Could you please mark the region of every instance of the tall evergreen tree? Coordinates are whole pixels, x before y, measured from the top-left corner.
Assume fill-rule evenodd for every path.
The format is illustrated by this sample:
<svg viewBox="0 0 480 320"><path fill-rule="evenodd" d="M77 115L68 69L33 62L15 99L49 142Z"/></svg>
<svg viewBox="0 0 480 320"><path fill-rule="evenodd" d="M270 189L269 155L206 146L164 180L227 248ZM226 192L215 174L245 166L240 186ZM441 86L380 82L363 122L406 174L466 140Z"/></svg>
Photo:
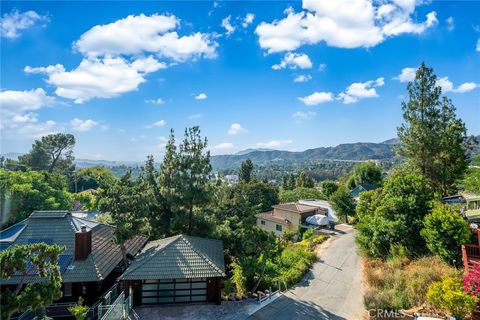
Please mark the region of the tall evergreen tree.
<svg viewBox="0 0 480 320"><path fill-rule="evenodd" d="M401 143L398 149L399 155L403 156L423 175L428 178L433 188L446 196L452 184L463 175L468 165L468 152L472 147L475 138L467 136L467 130L463 122L455 114L456 109L450 99L442 97L441 87L437 85L437 78L432 69L422 63L416 73L415 80L406 85L409 96L408 101L402 103L404 123L398 129L398 136Z"/></svg>
<svg viewBox="0 0 480 320"><path fill-rule="evenodd" d="M312 178L308 177L305 171L301 171L298 176L296 182L296 187L307 188L313 188L315 184L314 180Z"/></svg>
<svg viewBox="0 0 480 320"><path fill-rule="evenodd" d="M251 160L249 159L245 160L247 161L242 162L240 167L239 174L239 179L242 183L242 181L248 183L253 179L253 164Z"/></svg>

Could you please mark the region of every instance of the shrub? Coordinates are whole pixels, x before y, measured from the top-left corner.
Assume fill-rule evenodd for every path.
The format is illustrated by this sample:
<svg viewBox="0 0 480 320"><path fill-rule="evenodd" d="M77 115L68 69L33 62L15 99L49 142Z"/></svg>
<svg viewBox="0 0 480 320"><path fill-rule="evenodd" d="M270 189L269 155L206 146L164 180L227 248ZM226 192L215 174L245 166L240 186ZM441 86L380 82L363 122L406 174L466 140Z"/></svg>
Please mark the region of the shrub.
<svg viewBox="0 0 480 320"><path fill-rule="evenodd" d="M246 294L246 279L243 272L242 266L238 263L234 261L233 263L232 261L232 275L231 280L232 282L235 286L237 296L245 296Z"/></svg>
<svg viewBox="0 0 480 320"><path fill-rule="evenodd" d="M425 240L427 248L434 254L444 260L445 262L452 263L453 260L460 261L461 244L468 243L471 237L471 232L467 223L460 215L452 211L444 205L441 205L434 208L424 219L424 228L421 232L421 234Z"/></svg>
<svg viewBox="0 0 480 320"><path fill-rule="evenodd" d="M303 233L302 238L302 240L307 240L313 237L314 228L313 230L313 228L309 228Z"/></svg>
<svg viewBox="0 0 480 320"><path fill-rule="evenodd" d="M476 264L474 269L469 271L465 277L464 280L464 291L478 298L480 298L480 266Z"/></svg>
<svg viewBox="0 0 480 320"><path fill-rule="evenodd" d="M427 300L436 308L449 312L458 319L464 319L467 317L471 316L476 307L477 298L463 291L463 288L461 278L457 277L448 277L440 281L434 282L429 286L427 294Z"/></svg>
<svg viewBox="0 0 480 320"><path fill-rule="evenodd" d="M83 305L83 299L84 298L80 297L78 302L72 306L68 308L69 312L74 316L76 320L84 320L87 316L87 315L89 308L88 306Z"/></svg>

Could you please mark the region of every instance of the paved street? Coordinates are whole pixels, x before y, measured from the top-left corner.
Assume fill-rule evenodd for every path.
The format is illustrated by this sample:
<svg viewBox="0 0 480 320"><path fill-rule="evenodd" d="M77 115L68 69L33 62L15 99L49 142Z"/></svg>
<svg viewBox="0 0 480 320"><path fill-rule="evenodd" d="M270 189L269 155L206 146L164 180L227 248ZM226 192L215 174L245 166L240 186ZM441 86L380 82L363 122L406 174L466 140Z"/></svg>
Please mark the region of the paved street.
<svg viewBox="0 0 480 320"><path fill-rule="evenodd" d="M341 319L356 320L364 318L362 278L360 260L357 254L354 239L354 230L346 226L341 226L346 233L334 236L321 254L321 258L314 266L301 283L281 297L248 318L252 320L267 320L322 319Z"/></svg>

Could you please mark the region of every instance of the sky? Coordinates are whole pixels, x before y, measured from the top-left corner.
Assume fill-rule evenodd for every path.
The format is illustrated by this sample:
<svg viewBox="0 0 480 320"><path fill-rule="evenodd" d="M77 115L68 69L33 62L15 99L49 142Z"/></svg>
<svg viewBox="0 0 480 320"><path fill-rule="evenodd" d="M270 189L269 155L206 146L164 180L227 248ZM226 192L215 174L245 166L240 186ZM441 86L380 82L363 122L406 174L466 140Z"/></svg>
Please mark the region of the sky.
<svg viewBox="0 0 480 320"><path fill-rule="evenodd" d="M445 95L452 99L470 134L480 135L480 1L366 0L306 0L302 1L217 1L79 2L43 1L27 2L1 1L1 153L28 151L33 141L44 135L57 132L73 133L76 138L75 157L86 159L141 161L149 154L161 158L171 128L180 139L186 127L199 125L212 154L230 154L249 148L265 148L296 151L353 142L380 142L396 136L396 129L402 122L401 102L407 98L406 86L422 61L433 68Z"/></svg>

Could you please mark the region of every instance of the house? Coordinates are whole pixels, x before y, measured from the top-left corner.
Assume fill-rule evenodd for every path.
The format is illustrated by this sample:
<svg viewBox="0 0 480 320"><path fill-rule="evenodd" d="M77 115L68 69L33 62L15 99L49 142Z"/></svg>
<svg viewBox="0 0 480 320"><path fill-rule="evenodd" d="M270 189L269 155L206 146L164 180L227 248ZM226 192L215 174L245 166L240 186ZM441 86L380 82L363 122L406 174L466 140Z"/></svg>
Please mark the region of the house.
<svg viewBox="0 0 480 320"><path fill-rule="evenodd" d="M272 206L273 210L272 211L256 214L257 222L257 226L265 230L274 232L278 237L288 230L298 230L307 217L319 214L326 214L328 211L317 206L299 203L286 203Z"/></svg>
<svg viewBox="0 0 480 320"><path fill-rule="evenodd" d="M471 222L480 222L480 195L475 194L467 192L462 192L462 193L455 195L442 198L441 201L446 204L451 205L458 205L462 207L461 211L463 216Z"/></svg>
<svg viewBox="0 0 480 320"><path fill-rule="evenodd" d="M59 257L58 261L62 277L62 286L63 296L58 302L76 302L81 295L84 299L86 304L90 305L96 302L101 295L110 288L121 273L122 254L119 246L113 243L114 227L73 216L71 212L65 211L34 211L28 218L0 232L0 250L4 250L13 245L40 243L54 244L67 247ZM147 236L139 235L126 242L127 254L132 257L138 253L147 241ZM21 275L1 280L1 287L14 286L21 282ZM39 280L36 272L29 275L25 282L31 283Z"/></svg>
<svg viewBox="0 0 480 320"><path fill-rule="evenodd" d="M300 200L298 201L301 205L302 204L319 207L324 213L325 211L327 216L329 220L329 221L337 223L339 219L338 219L336 211L333 208L329 201L323 200Z"/></svg>
<svg viewBox="0 0 480 320"><path fill-rule="evenodd" d="M350 192L355 200L356 201L360 200L359 199L359 197L362 192L374 190L378 188L378 186L373 184L365 183L364 183L351 190Z"/></svg>
<svg viewBox="0 0 480 320"><path fill-rule="evenodd" d="M124 283L124 288L132 288L134 306L150 304L163 304L197 302L210 302L221 303L221 292L222 280L225 276L223 245L222 241L182 235L178 235L169 238L148 242L129 267L120 278Z"/></svg>

